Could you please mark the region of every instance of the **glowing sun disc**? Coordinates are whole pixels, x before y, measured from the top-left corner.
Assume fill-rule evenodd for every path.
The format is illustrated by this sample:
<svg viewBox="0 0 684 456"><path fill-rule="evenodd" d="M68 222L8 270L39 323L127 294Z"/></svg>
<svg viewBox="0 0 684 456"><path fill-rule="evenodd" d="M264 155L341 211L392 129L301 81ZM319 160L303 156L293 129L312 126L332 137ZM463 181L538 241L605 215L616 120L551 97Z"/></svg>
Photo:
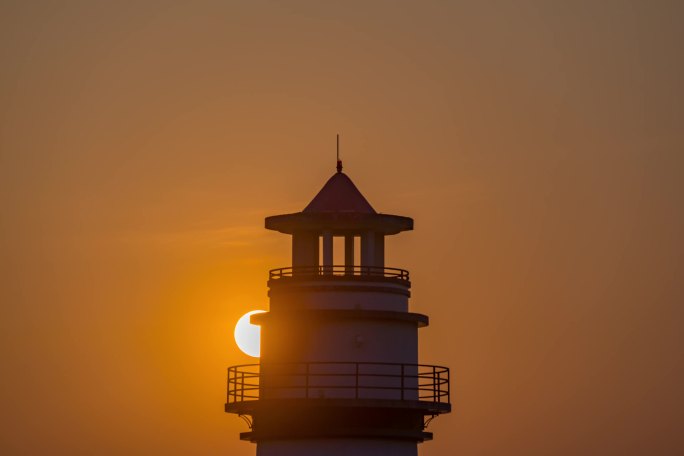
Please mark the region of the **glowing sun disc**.
<svg viewBox="0 0 684 456"><path fill-rule="evenodd" d="M266 312L263 310L254 310L243 315L238 321L235 327L234 334L235 340L238 347L242 352L252 357L260 357L260 326L252 324L250 321L250 316L256 314Z"/></svg>

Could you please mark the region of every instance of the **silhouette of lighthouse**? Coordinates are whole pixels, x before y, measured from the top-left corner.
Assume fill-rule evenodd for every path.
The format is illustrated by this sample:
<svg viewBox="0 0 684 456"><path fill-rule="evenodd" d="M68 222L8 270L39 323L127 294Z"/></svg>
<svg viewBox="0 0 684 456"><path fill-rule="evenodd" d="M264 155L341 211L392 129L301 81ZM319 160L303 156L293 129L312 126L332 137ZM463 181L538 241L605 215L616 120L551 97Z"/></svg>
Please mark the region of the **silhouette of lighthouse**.
<svg viewBox="0 0 684 456"><path fill-rule="evenodd" d="M413 229L412 218L377 213L345 173L339 160L336 172L302 212L266 217L265 228L292 235L292 266L269 271L270 312L252 316L252 322L261 325L261 356L259 364L233 366L228 369L228 394L226 411L240 415L249 425L249 431L240 434L240 438L257 444L257 456L360 455L417 456L417 443L432 439L432 433L426 431L426 424L436 416L450 411L449 368L418 363L418 329L428 325L428 316L409 312L410 283L408 271L385 266L385 237ZM344 258L333 257L333 237L344 238ZM360 256L354 253L360 241Z"/></svg>

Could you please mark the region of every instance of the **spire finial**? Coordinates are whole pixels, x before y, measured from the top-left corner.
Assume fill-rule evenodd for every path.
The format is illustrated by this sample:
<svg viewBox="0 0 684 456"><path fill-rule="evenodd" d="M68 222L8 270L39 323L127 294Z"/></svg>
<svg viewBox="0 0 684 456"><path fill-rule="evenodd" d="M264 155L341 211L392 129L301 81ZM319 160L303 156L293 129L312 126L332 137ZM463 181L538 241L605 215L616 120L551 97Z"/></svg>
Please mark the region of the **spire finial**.
<svg viewBox="0 0 684 456"><path fill-rule="evenodd" d="M336 135L337 145L337 172L340 173L342 172L342 161L340 160L339 149L339 134Z"/></svg>

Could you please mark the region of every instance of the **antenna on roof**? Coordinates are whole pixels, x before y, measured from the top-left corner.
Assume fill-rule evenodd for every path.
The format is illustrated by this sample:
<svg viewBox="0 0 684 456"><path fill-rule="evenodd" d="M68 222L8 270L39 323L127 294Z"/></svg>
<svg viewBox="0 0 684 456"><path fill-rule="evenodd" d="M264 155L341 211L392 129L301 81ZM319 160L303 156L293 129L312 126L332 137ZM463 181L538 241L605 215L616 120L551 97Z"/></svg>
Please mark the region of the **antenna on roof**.
<svg viewBox="0 0 684 456"><path fill-rule="evenodd" d="M337 145L337 172L340 173L342 172L342 161L340 160L339 149L339 134L336 135Z"/></svg>

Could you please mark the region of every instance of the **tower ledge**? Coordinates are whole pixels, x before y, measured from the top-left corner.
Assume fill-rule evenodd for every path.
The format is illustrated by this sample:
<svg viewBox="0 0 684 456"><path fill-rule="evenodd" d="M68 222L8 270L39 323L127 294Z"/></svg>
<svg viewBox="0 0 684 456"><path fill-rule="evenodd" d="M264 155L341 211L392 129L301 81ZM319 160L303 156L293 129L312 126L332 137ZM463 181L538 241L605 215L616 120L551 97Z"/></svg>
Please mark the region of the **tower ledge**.
<svg viewBox="0 0 684 456"><path fill-rule="evenodd" d="M280 318L292 318L300 321L305 320L322 320L324 319L337 321L352 320L371 320L400 321L414 324L420 328L428 326L429 322L429 317L425 315L416 313L376 310L350 309L301 309L289 309L290 311L297 310L297 314L285 313L273 315L273 312L266 312L253 315L250 320L253 324L262 325L270 319L276 316Z"/></svg>
<svg viewBox="0 0 684 456"><path fill-rule="evenodd" d="M360 235L366 232L371 231L389 236L413 229L413 219L409 217L378 213L338 212L329 212L315 213L299 212L297 213L285 214L266 217L265 222L265 228L287 234L293 234L297 232L318 232L329 231L334 235Z"/></svg>

